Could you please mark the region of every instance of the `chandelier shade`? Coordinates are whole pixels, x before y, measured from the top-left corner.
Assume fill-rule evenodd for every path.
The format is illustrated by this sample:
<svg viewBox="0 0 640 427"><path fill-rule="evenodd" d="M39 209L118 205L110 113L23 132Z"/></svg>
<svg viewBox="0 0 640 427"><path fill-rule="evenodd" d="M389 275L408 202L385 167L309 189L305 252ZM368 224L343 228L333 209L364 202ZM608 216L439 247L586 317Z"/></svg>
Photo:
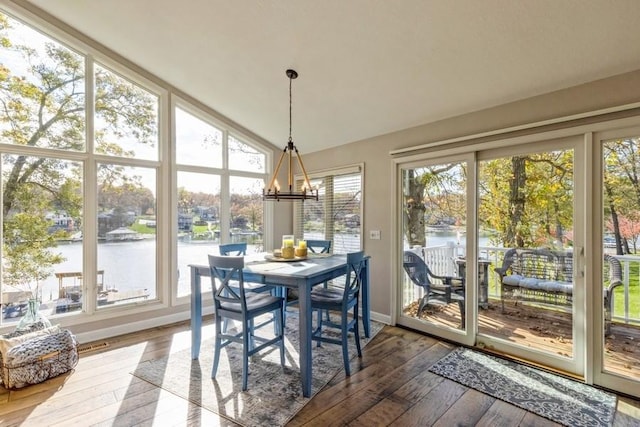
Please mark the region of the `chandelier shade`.
<svg viewBox="0 0 640 427"><path fill-rule="evenodd" d="M289 69L285 72L289 80L289 139L281 155L268 186L263 191L263 200L271 200L275 201L286 200L299 200L303 201L309 199L318 200L318 189L313 189L304 166L301 155L295 145L292 139L292 80L298 78L298 74L295 70ZM283 192L277 180L278 175L285 158L287 158L288 169L287 178L287 187ZM303 175L303 182L299 189L295 189L295 182L293 174L293 158L296 158Z"/></svg>

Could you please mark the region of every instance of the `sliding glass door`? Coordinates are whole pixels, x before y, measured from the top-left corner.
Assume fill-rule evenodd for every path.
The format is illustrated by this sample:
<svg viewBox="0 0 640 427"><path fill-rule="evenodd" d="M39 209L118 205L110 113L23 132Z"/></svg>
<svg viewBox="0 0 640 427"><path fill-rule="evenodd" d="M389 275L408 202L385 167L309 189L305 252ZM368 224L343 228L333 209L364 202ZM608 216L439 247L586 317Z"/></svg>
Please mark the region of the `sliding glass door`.
<svg viewBox="0 0 640 427"><path fill-rule="evenodd" d="M595 236L603 253L603 263L601 271L602 299L597 301L593 311L600 326L594 340L595 369L594 382L616 390L640 390L640 179L640 128L632 128L595 134L593 140L597 155L594 155L594 181L598 183L600 190L596 194L594 218Z"/></svg>
<svg viewBox="0 0 640 427"><path fill-rule="evenodd" d="M472 153L416 160L398 166L399 197L399 261L398 323L465 344L471 344L579 375L584 373L584 331L586 284L582 269L584 262L584 220L576 213L584 203L584 181L576 180L577 170L584 170L584 148L581 137L572 137L479 151Z"/></svg>
<svg viewBox="0 0 640 427"><path fill-rule="evenodd" d="M490 150L478 153L478 226L476 231L479 243L480 261L488 265L483 285L486 289L487 297L477 314L477 345L492 349L579 375L584 374L583 352L580 345L584 338L582 317L586 316L583 306L586 293L584 276L581 270L584 258L582 221L575 214L583 200L584 184L576 182L577 170L582 165L583 149L578 138L567 138L506 149Z"/></svg>
<svg viewBox="0 0 640 427"><path fill-rule="evenodd" d="M399 167L399 177L401 200L401 261L402 269L399 293L399 323L462 342L469 342L466 302L475 294L469 290L476 285L467 282L464 274L467 258L467 235L469 203L469 180L472 157L465 156L406 164Z"/></svg>
<svg viewBox="0 0 640 427"><path fill-rule="evenodd" d="M640 389L640 191L640 126L638 118L613 121L458 147L434 147L421 154L393 159L396 167L396 299L394 320L401 325L457 342L568 373L587 382L625 393Z"/></svg>

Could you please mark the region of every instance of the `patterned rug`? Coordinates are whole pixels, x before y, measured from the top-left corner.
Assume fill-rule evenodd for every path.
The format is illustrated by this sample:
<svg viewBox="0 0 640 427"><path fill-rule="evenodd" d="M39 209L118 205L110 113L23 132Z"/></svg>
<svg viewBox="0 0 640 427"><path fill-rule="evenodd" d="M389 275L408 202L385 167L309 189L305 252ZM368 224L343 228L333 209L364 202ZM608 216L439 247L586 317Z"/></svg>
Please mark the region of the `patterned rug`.
<svg viewBox="0 0 640 427"><path fill-rule="evenodd" d="M537 369L465 348L458 348L430 367L430 371L469 387L564 425L572 427L585 426L612 426L617 402L616 396L593 387Z"/></svg>
<svg viewBox="0 0 640 427"><path fill-rule="evenodd" d="M141 363L132 374L170 392L242 425L249 426L283 426L311 399L302 397L299 363L298 311L288 307L287 316L285 351L285 368L280 366L279 349L270 347L252 358L249 365L248 390L241 392L242 362L242 347L238 344L231 344L223 349L215 380L210 378L213 358L214 338L203 336L199 360L192 361L189 348L166 357ZM323 344L319 349L314 341L312 349L312 396L318 392L337 374L344 369L341 345ZM364 338L361 327L361 345L365 346L384 326L380 323L371 321L371 338ZM350 335L349 340L352 373L358 363L354 338ZM273 334L273 328L271 324L257 330L255 334L266 337Z"/></svg>

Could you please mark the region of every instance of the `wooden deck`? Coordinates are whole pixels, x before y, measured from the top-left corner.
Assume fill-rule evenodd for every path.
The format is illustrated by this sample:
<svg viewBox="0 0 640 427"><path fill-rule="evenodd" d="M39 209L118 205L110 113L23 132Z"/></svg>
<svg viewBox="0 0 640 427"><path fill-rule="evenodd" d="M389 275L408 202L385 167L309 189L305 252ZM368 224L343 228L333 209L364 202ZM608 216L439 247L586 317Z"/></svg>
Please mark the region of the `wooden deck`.
<svg viewBox="0 0 640 427"><path fill-rule="evenodd" d="M328 426L450 426L454 425L501 426L558 426L552 422L516 407L428 372L430 366L454 348L451 344L403 328L385 327L363 350L363 357L347 379L341 372L296 415L289 426ZM168 327L156 328L96 343L94 349L81 353L80 361L74 372L26 388L9 392L0 387L0 426L64 426L73 425L90 426L236 426L236 424L173 394L167 392L131 375L136 366L143 361L162 357L190 346L189 324L185 322ZM626 397L619 397L614 427L640 425L640 401Z"/></svg>
<svg viewBox="0 0 640 427"><path fill-rule="evenodd" d="M571 356L573 343L572 334L571 315L567 312L537 308L522 304L505 303L505 310L503 314L499 303L490 303L488 309L479 309L479 333L501 338L514 343L565 356ZM607 370L640 381L640 327L613 323L611 329L611 334L605 338L605 365ZM456 303L443 307L437 307L424 310L420 318L452 327L460 326L459 313ZM405 311L415 316L418 304L414 304Z"/></svg>

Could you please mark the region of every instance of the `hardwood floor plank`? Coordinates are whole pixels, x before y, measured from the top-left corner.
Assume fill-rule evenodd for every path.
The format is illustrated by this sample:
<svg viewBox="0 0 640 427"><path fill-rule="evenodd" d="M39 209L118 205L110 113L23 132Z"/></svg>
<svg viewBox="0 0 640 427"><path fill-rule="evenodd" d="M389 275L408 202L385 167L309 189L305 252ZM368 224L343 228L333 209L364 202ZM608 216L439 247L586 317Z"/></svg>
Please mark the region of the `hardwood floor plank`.
<svg viewBox="0 0 640 427"><path fill-rule="evenodd" d="M477 421L476 427L501 427L518 426L526 414L525 410L500 400L496 399L492 405L487 410L481 418Z"/></svg>
<svg viewBox="0 0 640 427"><path fill-rule="evenodd" d="M432 426L451 406L455 402L469 389L452 381L442 381L417 403L390 424L390 426L404 427L421 426Z"/></svg>
<svg viewBox="0 0 640 427"><path fill-rule="evenodd" d="M523 427L562 427L562 425L530 412L526 412L525 415L519 425Z"/></svg>
<svg viewBox="0 0 640 427"><path fill-rule="evenodd" d="M456 400L446 412L434 423L434 427L446 427L454 425L460 425L467 426L476 425L496 400L497 399L473 389L468 389L460 398ZM420 403L424 404L427 403L423 401Z"/></svg>
<svg viewBox="0 0 640 427"><path fill-rule="evenodd" d="M369 412L382 401L390 396L400 389L400 393L395 397L409 403L413 403L418 400L415 393L406 392L407 384L417 385L416 377L421 378L417 381L424 380L423 376L429 375L434 385L442 381L442 378L428 372L427 368L453 349L450 347L436 343L418 353L405 363L398 366L392 366L384 377L378 378L362 389L348 396L340 402L313 419L313 423L327 423L334 420L340 423L350 422L364 413ZM424 385L425 395L430 389L429 385ZM416 399L411 402L411 398Z"/></svg>
<svg viewBox="0 0 640 427"><path fill-rule="evenodd" d="M388 425L391 423L415 404L413 403L393 394L383 399L353 420L348 425L351 427L368 427L378 425Z"/></svg>

